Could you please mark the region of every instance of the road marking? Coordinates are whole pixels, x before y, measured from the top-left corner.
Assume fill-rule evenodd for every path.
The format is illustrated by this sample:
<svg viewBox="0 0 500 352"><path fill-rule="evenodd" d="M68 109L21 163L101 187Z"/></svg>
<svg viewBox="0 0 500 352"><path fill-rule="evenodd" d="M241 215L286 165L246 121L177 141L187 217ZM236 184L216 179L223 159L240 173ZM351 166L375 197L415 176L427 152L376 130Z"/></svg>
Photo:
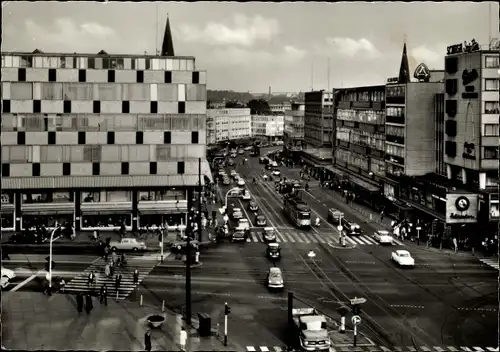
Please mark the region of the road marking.
<svg viewBox="0 0 500 352"><path fill-rule="evenodd" d="M345 263L356 264L376 264L376 262L362 261L345 261Z"/></svg>
<svg viewBox="0 0 500 352"><path fill-rule="evenodd" d="M245 214L250 224L250 227L254 227L252 222L247 212L241 199L238 199L241 206L241 208Z"/></svg>
<svg viewBox="0 0 500 352"><path fill-rule="evenodd" d="M21 288L34 279L40 274L44 271L40 270L35 274L32 275L26 279L10 290L10 292L12 292L16 291Z"/></svg>
<svg viewBox="0 0 500 352"><path fill-rule="evenodd" d="M495 312L499 309L495 308L458 308L458 310L465 311L482 311L491 312Z"/></svg>
<svg viewBox="0 0 500 352"><path fill-rule="evenodd" d="M422 309L426 308L424 306L416 305L390 305L390 307L395 308L409 308Z"/></svg>

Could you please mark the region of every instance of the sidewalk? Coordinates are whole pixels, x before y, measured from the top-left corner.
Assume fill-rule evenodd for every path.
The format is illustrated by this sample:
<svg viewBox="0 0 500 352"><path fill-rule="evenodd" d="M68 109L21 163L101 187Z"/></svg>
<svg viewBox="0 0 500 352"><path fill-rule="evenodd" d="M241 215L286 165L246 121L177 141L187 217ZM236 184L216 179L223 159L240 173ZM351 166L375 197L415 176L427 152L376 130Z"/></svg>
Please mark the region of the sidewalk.
<svg viewBox="0 0 500 352"><path fill-rule="evenodd" d="M145 349L144 342L144 334L149 329L146 319L150 314L157 314L166 317L162 329L151 329L152 350L179 350L179 336L181 327L185 325L188 336L186 347L188 351L205 351L209 350L226 351L241 350L241 346L235 346L230 340L226 348L217 337L200 337L196 329L186 326L180 315L169 312L161 313L161 307L155 308L147 307L126 301L117 302L108 298L108 306L100 305L99 300L93 297L93 304L94 308L88 316L85 312L78 313L76 309L75 296L56 294L50 297L38 293L24 292L15 292L13 296L9 296L7 300L2 300L2 344L9 350L116 350L142 351Z"/></svg>

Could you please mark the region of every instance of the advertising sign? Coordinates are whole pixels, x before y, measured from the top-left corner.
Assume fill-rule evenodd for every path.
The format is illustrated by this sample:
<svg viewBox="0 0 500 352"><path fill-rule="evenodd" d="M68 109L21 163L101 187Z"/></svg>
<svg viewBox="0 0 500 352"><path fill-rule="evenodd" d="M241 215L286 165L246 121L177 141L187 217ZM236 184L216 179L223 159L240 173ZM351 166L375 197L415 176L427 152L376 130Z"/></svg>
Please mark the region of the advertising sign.
<svg viewBox="0 0 500 352"><path fill-rule="evenodd" d="M477 222L478 208L478 194L447 194L446 207L446 224L459 223L473 223Z"/></svg>
<svg viewBox="0 0 500 352"><path fill-rule="evenodd" d="M420 81L425 82L429 82L430 76L430 71L427 66L423 63L420 63L415 70L414 74L414 78L415 78Z"/></svg>

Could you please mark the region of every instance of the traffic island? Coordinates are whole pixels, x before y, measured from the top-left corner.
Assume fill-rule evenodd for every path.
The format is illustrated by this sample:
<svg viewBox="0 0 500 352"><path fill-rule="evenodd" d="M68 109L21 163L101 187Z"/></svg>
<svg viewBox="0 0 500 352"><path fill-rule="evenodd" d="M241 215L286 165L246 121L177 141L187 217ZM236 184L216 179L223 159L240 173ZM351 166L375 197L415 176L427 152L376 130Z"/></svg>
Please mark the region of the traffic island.
<svg viewBox="0 0 500 352"><path fill-rule="evenodd" d="M331 331L329 334L331 341L332 347L353 347L354 343L354 331L352 330L346 329L344 333L342 333L339 331ZM356 341L356 346L359 347L375 346L375 343L370 339L362 334L361 335L358 331Z"/></svg>
<svg viewBox="0 0 500 352"><path fill-rule="evenodd" d="M338 249L353 249L357 247L357 245L353 244L346 243L345 246L341 245L342 244L337 244L333 242L329 242L328 245L333 248Z"/></svg>

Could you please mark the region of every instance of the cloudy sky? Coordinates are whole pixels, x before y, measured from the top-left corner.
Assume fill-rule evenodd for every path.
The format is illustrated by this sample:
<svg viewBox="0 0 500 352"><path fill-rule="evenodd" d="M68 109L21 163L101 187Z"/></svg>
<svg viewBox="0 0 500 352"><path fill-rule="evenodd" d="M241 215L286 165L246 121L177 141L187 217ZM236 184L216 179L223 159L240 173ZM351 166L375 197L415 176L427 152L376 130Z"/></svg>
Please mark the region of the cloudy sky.
<svg viewBox="0 0 500 352"><path fill-rule="evenodd" d="M342 87L383 84L387 77L397 76L403 43L406 37L411 69L423 61L431 68L442 69L446 46L475 38L480 44L487 45L490 31L493 38L498 36L498 3L491 3L491 21L489 21L489 4L459 2L437 3L250 3L199 2L195 3L123 3L111 1L105 4L88 2L44 2L35 3L9 2L3 9L3 51L33 51L36 47L45 52L73 52L96 53L102 49L110 53L154 53L161 44L167 13L170 17L176 55L196 56L197 68L208 72L208 88L256 92L267 92L270 85L274 92L294 92L328 88L328 61L330 61L330 87Z"/></svg>

